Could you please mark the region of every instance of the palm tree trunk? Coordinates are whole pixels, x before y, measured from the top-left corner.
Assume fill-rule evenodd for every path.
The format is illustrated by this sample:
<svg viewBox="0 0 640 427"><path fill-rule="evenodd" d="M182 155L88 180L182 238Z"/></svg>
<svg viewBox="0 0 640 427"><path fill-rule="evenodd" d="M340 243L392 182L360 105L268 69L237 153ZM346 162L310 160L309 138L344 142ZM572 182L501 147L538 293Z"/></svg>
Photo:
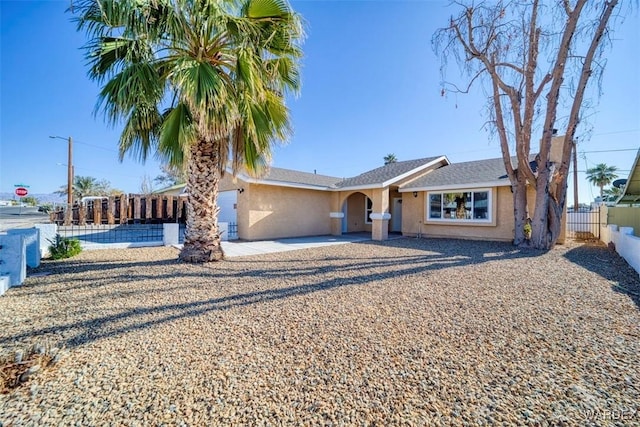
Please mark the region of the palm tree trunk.
<svg viewBox="0 0 640 427"><path fill-rule="evenodd" d="M185 242L178 258L186 262L199 263L222 260L224 256L218 225L218 218L219 208L217 204L217 200L221 175L219 153L219 141L210 141L203 139L196 144L192 150L188 163L188 171L187 184L189 193L187 207L187 216Z"/></svg>

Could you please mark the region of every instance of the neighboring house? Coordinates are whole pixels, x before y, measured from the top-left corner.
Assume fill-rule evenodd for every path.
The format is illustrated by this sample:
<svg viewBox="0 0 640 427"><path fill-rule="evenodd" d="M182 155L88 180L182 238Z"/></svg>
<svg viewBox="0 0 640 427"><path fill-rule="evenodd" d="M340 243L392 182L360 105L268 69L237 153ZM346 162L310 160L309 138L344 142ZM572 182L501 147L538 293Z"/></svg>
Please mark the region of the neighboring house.
<svg viewBox="0 0 640 427"><path fill-rule="evenodd" d="M237 222L238 239L253 240L360 232L370 232L373 240L386 240L390 232L410 236L457 237L462 238L511 241L514 236L513 199L502 158L451 164L445 155L388 164L354 177L345 179L273 167L262 178L253 178L239 173L235 178L227 172L219 185L220 222ZM184 190L184 184L156 192L162 194L178 194Z"/></svg>
<svg viewBox="0 0 640 427"><path fill-rule="evenodd" d="M631 169L624 188L623 192L616 202L616 205L629 205L640 204L640 150L639 148L634 163Z"/></svg>

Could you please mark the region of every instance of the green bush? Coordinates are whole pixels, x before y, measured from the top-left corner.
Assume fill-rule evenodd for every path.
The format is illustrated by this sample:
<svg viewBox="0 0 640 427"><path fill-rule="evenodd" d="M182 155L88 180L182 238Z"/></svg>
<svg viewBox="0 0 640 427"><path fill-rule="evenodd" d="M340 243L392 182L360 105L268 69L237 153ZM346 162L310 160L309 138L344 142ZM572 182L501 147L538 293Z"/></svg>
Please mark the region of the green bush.
<svg viewBox="0 0 640 427"><path fill-rule="evenodd" d="M49 240L51 243L49 249L52 259L56 260L60 259L69 258L79 254L82 250L79 239L63 237L58 234L56 234L55 240Z"/></svg>
<svg viewBox="0 0 640 427"><path fill-rule="evenodd" d="M44 203L46 204L43 204L38 207L38 211L43 213L48 214L53 211L53 205L49 203Z"/></svg>

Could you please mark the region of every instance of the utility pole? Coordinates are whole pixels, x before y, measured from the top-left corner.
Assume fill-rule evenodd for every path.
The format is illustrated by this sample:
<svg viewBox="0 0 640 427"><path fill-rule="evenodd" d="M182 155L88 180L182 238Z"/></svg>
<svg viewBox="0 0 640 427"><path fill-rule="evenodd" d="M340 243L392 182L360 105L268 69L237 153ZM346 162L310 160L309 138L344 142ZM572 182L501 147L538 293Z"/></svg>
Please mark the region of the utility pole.
<svg viewBox="0 0 640 427"><path fill-rule="evenodd" d="M73 156L73 141L71 136L65 138L58 136L48 136L52 139L57 139L66 140L68 143L68 152L67 175L67 209L65 213L64 225L71 225L72 220L73 200L73 181L74 177Z"/></svg>
<svg viewBox="0 0 640 427"><path fill-rule="evenodd" d="M68 137L68 160L67 169L68 167L67 175L68 173L67 181L68 187L67 204L71 206L73 205L73 180L74 176L73 165L73 144L72 137Z"/></svg>
<svg viewBox="0 0 640 427"><path fill-rule="evenodd" d="M577 166L578 168L577 161L577 137L576 140L572 141L573 149L573 176L574 208L574 212L578 212L579 207L578 206L579 202L578 201L578 171Z"/></svg>
<svg viewBox="0 0 640 427"><path fill-rule="evenodd" d="M68 186L67 203L67 210L64 221L65 225L71 225L73 217L73 172L74 174L73 165L73 141L70 135L68 138L68 148L67 181Z"/></svg>

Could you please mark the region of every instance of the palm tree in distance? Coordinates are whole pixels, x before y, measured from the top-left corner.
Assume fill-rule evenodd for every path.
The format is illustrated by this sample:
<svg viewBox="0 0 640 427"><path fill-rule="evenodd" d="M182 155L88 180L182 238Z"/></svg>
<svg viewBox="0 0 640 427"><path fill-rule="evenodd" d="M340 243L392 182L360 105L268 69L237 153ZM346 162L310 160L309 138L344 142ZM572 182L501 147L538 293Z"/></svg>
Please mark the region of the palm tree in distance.
<svg viewBox="0 0 640 427"><path fill-rule="evenodd" d="M617 171L617 167L613 166L608 166L603 163L601 163L592 168L587 169L586 173L587 175L587 180L594 185L598 186L600 189L600 197L602 201L604 194L604 186L608 185L615 180L618 176L614 173Z"/></svg>
<svg viewBox="0 0 640 427"><path fill-rule="evenodd" d="M234 174L242 169L255 176L266 169L274 142L287 139L290 132L288 109L285 104L286 93L298 91L302 33L301 20L285 0L86 0L73 8L79 12L78 28L88 33L87 55L91 78L104 83L97 105L111 124L125 123L119 143L120 159L127 153L144 161L152 151L165 163L174 167L186 166L186 181L189 191L185 240L179 259L190 262L216 261L223 258L218 222L219 208L217 204L219 182L229 164Z"/></svg>
<svg viewBox="0 0 640 427"><path fill-rule="evenodd" d="M622 195L624 187L613 187L613 186L607 189L604 189L603 193L604 197L603 199L604 201L613 202L617 201L620 196Z"/></svg>
<svg viewBox="0 0 640 427"><path fill-rule="evenodd" d="M391 153L382 158L384 159L384 165L386 165L397 162L397 158L396 158L395 154Z"/></svg>
<svg viewBox="0 0 640 427"><path fill-rule="evenodd" d="M99 180L90 176L74 176L72 192L74 200L79 201L84 197L91 196L108 196L116 193L118 194L122 192L111 188L111 184L106 180ZM62 185L59 190L54 193L67 196L68 192L68 188L67 185Z"/></svg>

